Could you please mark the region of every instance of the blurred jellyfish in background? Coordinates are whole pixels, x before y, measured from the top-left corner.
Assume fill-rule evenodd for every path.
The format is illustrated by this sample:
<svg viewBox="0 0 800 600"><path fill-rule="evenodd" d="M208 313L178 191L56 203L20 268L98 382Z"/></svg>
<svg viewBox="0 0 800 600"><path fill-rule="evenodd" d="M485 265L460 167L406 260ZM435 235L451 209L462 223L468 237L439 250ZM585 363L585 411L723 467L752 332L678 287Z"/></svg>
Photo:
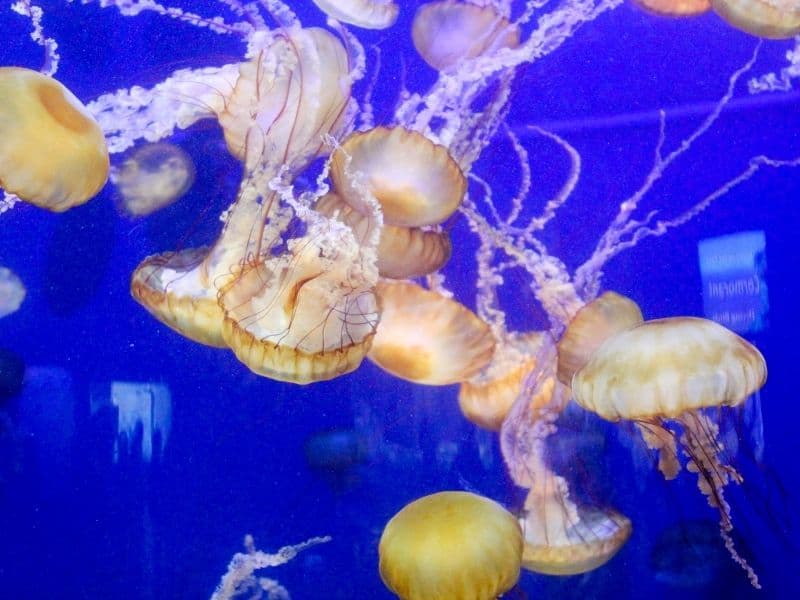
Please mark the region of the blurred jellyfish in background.
<svg viewBox="0 0 800 600"><path fill-rule="evenodd" d="M390 0L312 0L316 5L330 17L347 24L369 29L382 29L392 26L396 20L399 12L399 6Z"/></svg>
<svg viewBox="0 0 800 600"><path fill-rule="evenodd" d="M139 146L127 157L119 167L111 170L110 178L120 194L122 210L127 214L134 217L146 216L173 203L186 193L193 183L195 175L195 167L190 157L176 145L164 142Z"/></svg>
<svg viewBox="0 0 800 600"><path fill-rule="evenodd" d="M701 14L711 9L711 0L633 0L636 4L656 14L673 17L683 17Z"/></svg>
<svg viewBox="0 0 800 600"><path fill-rule="evenodd" d="M736 28L760 37L774 39L788 39L800 33L800 8L795 0L711 0L713 8L719 15Z"/></svg>
<svg viewBox="0 0 800 600"><path fill-rule="evenodd" d="M25 298L26 292L25 286L17 275L12 271L6 267L0 267L0 318L11 314L17 311L20 307Z"/></svg>

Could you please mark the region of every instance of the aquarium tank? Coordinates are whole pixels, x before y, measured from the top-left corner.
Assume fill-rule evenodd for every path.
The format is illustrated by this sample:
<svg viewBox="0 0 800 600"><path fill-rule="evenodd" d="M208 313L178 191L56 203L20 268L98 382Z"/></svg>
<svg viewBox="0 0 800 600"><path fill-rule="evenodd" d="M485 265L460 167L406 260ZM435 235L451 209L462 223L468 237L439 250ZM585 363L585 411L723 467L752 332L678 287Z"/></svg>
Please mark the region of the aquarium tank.
<svg viewBox="0 0 800 600"><path fill-rule="evenodd" d="M800 271L800 2L790 0L0 0L0 591L8 599L483 599L798 598L800 594L800 441L794 381L798 358Z"/></svg>

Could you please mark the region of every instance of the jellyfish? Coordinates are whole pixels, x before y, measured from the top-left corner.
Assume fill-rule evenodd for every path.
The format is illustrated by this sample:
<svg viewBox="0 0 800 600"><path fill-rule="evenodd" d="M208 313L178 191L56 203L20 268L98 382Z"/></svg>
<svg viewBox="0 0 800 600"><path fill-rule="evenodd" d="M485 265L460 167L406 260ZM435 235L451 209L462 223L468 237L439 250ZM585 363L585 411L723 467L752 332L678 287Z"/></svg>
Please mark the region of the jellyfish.
<svg viewBox="0 0 800 600"><path fill-rule="evenodd" d="M122 164L120 168L111 170L111 179L120 193L123 210L131 216L146 216L171 204L183 195L191 186L194 180L195 172L194 164L189 156L176 145L164 142L140 146Z"/></svg>
<svg viewBox="0 0 800 600"><path fill-rule="evenodd" d="M608 291L603 294L580 309L572 319L557 345L558 355L558 379L565 385L571 385L573 375L584 366L596 349L607 339L615 334L643 323L642 312L635 302L615 292Z"/></svg>
<svg viewBox="0 0 800 600"><path fill-rule="evenodd" d="M3 66L0 70L0 96L3 100L0 110L0 188L36 206L56 212L61 212L86 202L97 194L106 182L109 170L109 157L103 132L85 107L69 90L56 80L29 69Z"/></svg>
<svg viewBox="0 0 800 600"><path fill-rule="evenodd" d="M482 600L491 600L511 589L519 578L522 549L522 538L519 525L513 515L493 500L469 492L447 491L422 497L405 506L386 524L379 545L379 566L381 578L386 586L404 600L455 600L471 598Z"/></svg>
<svg viewBox="0 0 800 600"><path fill-rule="evenodd" d="M405 227L419 227L439 224L449 217L459 206L466 190L466 180L459 166L444 147L432 142L422 134L399 127L392 128L378 127L365 132L353 134L333 153L331 163L331 178L336 192L356 210L360 210L358 188L363 186L378 200L383 212L383 220L386 224Z"/></svg>
<svg viewBox="0 0 800 600"><path fill-rule="evenodd" d="M662 15L678 17L690 16L705 13L711 9L711 0L634 0L635 4L640 6L649 11Z"/></svg>
<svg viewBox="0 0 800 600"><path fill-rule="evenodd" d="M0 267L0 318L11 314L17 311L20 307L26 295L26 290L24 285L18 276L10 269L6 267Z"/></svg>
<svg viewBox="0 0 800 600"><path fill-rule="evenodd" d="M382 277L394 279L403 279L419 277L435 272L445 265L451 255L452 249L448 232L412 227L402 227L384 224L380 229L380 239L377 249L377 265L379 273ZM340 220L353 230L355 236L361 244L368 238L375 226L374 222L345 202L336 193L328 193L317 201L314 208L323 215Z"/></svg>
<svg viewBox="0 0 800 600"><path fill-rule="evenodd" d="M448 71L458 66L461 61L482 55L491 54L502 48L515 48L519 43L520 32L517 25L511 24L507 18L498 14L493 6L479 6L472 4L446 0L424 4L416 12L412 28L412 38L416 49L425 62L439 71Z"/></svg>
<svg viewBox="0 0 800 600"><path fill-rule="evenodd" d="M767 375L765 359L756 348L732 332L713 321L690 317L675 317L649 321L615 335L602 344L573 378L572 389L576 401L583 407L610 421L628 420L635 422L649 447L659 452L659 468L668 480L676 477L681 467L677 451L678 447L688 456L686 470L698 474L698 486L710 505L719 510L721 535L733 558L745 570L753 586L758 587L757 575L735 549L729 532L733 529L729 506L724 497L724 487L731 481L741 483L743 478L726 459L724 446L717 438L719 427L706 409L738 406L763 385Z"/></svg>
<svg viewBox="0 0 800 600"><path fill-rule="evenodd" d="M444 385L458 383L472 377L490 361L495 346L489 327L471 311L456 301L412 283L382 281L375 287L381 303L381 320L368 355L369 359L394 375L413 382L430 385Z"/></svg>
<svg viewBox="0 0 800 600"><path fill-rule="evenodd" d="M553 471L548 460L548 438L557 434L556 421L569 400L568 388L559 382L556 375L557 361L555 343L548 333L540 337L535 359L536 367L527 377L522 391L503 423L500 436L502 452L511 477L517 485L528 490L522 512L519 518L524 540L522 567L534 572L555 575L572 575L596 569L611 559L626 543L632 531L631 521L613 508L600 506L582 506L572 499L568 481Z"/></svg>
<svg viewBox="0 0 800 600"><path fill-rule="evenodd" d="M800 33L800 7L796 0L711 0L712 7L722 18L736 28L760 37L774 39L788 39Z"/></svg>
<svg viewBox="0 0 800 600"><path fill-rule="evenodd" d="M399 6L390 0L313 0L316 5L329 16L345 23L368 29L384 29L394 25L399 12Z"/></svg>
<svg viewBox="0 0 800 600"><path fill-rule="evenodd" d="M458 397L459 405L463 415L474 424L491 431L500 431L503 422L521 392L525 378L537 367L537 354L542 345L548 343L549 333L534 331L525 333L508 333L496 346L491 362L477 374L460 384Z"/></svg>

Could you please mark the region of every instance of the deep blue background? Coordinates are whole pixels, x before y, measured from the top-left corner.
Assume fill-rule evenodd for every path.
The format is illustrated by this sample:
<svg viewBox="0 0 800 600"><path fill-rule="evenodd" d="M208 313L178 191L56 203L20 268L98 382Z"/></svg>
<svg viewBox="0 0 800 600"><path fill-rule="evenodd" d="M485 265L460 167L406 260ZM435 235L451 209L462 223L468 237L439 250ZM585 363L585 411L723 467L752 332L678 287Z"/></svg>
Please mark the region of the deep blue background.
<svg viewBox="0 0 800 600"><path fill-rule="evenodd" d="M173 206L144 220L120 216L111 184L91 203L59 216L21 205L0 217L0 264L17 272L29 290L21 311L0 321L0 346L19 352L28 365L57 366L67 374L52 382L55 420L24 438L20 468L0 488L0 596L12 598L207 598L248 531L265 551L327 533L335 539L266 574L280 580L298 598L389 598L377 574L377 541L385 521L405 503L428 492L467 487L518 508L522 498L506 478L495 436L474 429L458 412L455 387L423 388L390 377L366 361L356 373L325 383L300 388L256 377L227 352L192 344L152 319L128 294L129 275L146 254L211 241L219 225L216 216L234 197L240 171L225 152L216 126L204 124L173 137L197 162L197 179L189 194ZM594 474L584 492L620 509L634 521L634 536L611 563L592 574L564 579L524 574L520 585L531 598L796 597L800 587L797 543L798 449L796 396L798 257L800 170L763 171L683 228L625 253L609 263L603 285L634 297L648 318L703 312L696 242L707 237L754 229L766 231L770 311L768 328L752 339L767 356L771 376L761 395L767 443L763 463L744 447L741 459L746 485L728 492L741 550L763 577L766 592L756 597L733 562L716 559L719 548L700 549L713 583L679 588L659 582L650 556L662 530L676 524L690 532L694 519L716 520L688 474L668 485L624 445L631 433L581 416L585 432L565 440L587 451ZM621 200L642 184L658 134L655 109L668 111L668 151L703 118L684 108L714 101L724 93L729 74L750 57L756 40L729 28L712 14L684 20L660 19L627 4L587 26L553 55L520 70L509 120L530 152L535 181L530 202L535 208L559 187L567 162L551 143L525 133L527 124L546 125L567 139L584 157L580 186L544 237L571 268L585 259ZM229 64L242 52L238 41L149 14L129 20L111 9L47 2L46 30L62 44L59 79L85 101L122 86L155 84L178 67ZM762 102L733 106L655 188L644 206L677 212L743 169L749 157L763 152L783 159L800 154L798 94L758 97ZM147 466L133 459L112 465L113 422L89 416L89 397L115 380L164 382L171 388L174 405L172 433L163 460ZM409 88L421 91L435 75L413 55L408 33L415 3L407 3L393 30L357 33L361 39L383 49L384 73L378 93L377 121L386 123L399 84L400 56L406 56ZM365 462L337 478L307 468L302 445L311 434L335 428L352 430L358 425L375 444ZM7 11L0 14L0 65L39 67L42 53L27 39L27 22ZM474 243L460 218L453 223L454 257L446 272L463 301L471 303ZM496 186L497 198L510 197L516 183L507 143L500 138L475 167ZM505 302L515 328L545 325L521 274L512 272ZM754 74L779 68L790 43L765 44ZM311 2L302 2L303 24L324 23ZM444 449L456 452L452 466L441 459ZM217 5L207 1L191 3L197 11ZM54 456L59 442L68 450Z"/></svg>

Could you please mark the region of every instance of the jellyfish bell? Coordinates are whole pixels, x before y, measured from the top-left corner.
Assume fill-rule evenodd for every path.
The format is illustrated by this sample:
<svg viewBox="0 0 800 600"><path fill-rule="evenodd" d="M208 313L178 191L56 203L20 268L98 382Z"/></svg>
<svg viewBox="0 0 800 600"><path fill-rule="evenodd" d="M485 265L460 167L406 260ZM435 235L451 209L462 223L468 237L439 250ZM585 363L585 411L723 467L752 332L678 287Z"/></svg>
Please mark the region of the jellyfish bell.
<svg viewBox="0 0 800 600"><path fill-rule="evenodd" d="M490 328L471 311L456 301L412 283L381 281L376 287L381 306L381 320L368 356L371 361L394 375L412 382L430 385L445 385L462 382L477 374L491 359L495 344Z"/></svg>
<svg viewBox="0 0 800 600"><path fill-rule="evenodd" d="M522 567L533 572L550 575L575 575L595 570L610 561L626 543L632 532L632 524L628 518L614 510L578 507L570 498L565 480L554 475L549 481L552 489L545 492L538 486L529 491L520 521L524 541Z"/></svg>
<svg viewBox="0 0 800 600"><path fill-rule="evenodd" d="M800 4L795 0L711 0L712 6L716 13L734 27L743 31L760 37L774 39L788 39L800 33Z"/></svg>
<svg viewBox="0 0 800 600"><path fill-rule="evenodd" d="M403 227L384 224L380 230L380 239L377 250L377 265L380 276L395 279L402 279L419 277L438 271L449 259L452 251L449 235L443 232L413 227ZM359 242L366 240L376 225L372 220L355 209L334 193L327 193L316 204L314 209L327 216L341 220L351 228Z"/></svg>
<svg viewBox="0 0 800 600"><path fill-rule="evenodd" d="M512 333L508 334L505 339L497 343L491 362L475 376L461 383L458 397L459 405L463 415L470 421L483 428L492 431L498 431L522 389L524 380L538 365L537 356L538 352L544 344L552 344L552 339L547 332L530 332L522 334Z"/></svg>
<svg viewBox="0 0 800 600"><path fill-rule="evenodd" d="M339 376L357 368L370 346L378 321L378 307L373 288L377 275L373 262L365 258L362 248L345 225L322 218L315 220L309 217L304 235L285 240L285 248L275 252L266 251L256 258L243 264L220 289L219 301L224 311L223 338L239 359L254 372L274 379L296 383L309 383Z"/></svg>
<svg viewBox="0 0 800 600"><path fill-rule="evenodd" d="M10 269L6 267L0 267L0 319L17 311L20 307L26 296L26 289L20 278Z"/></svg>
<svg viewBox="0 0 800 600"><path fill-rule="evenodd" d="M325 133L337 134L346 123L353 76L347 51L339 39L328 31L318 28L302 28L293 26L258 38L261 49L248 61L241 64L239 76L218 117L228 148L233 155L245 162L249 169L263 162L297 171L303 167L323 149Z"/></svg>
<svg viewBox="0 0 800 600"><path fill-rule="evenodd" d="M368 29L384 29L394 25L399 12L399 6L390 0L312 0L316 5L330 17L345 23Z"/></svg>
<svg viewBox="0 0 800 600"><path fill-rule="evenodd" d="M448 491L422 497L408 504L387 523L379 543L379 566L381 578L387 587L404 600L448 600L466 598L491 600L513 588L519 578L522 549L522 538L519 525L513 515L494 501L470 492Z"/></svg>
<svg viewBox="0 0 800 600"><path fill-rule="evenodd" d="M756 348L734 333L713 321L690 317L676 317L649 321L611 337L594 352L586 365L573 376L572 389L575 400L583 407L610 421L628 420L636 423L648 446L659 452L659 468L667 479L675 478L680 470L678 446L688 455L687 470L698 475L698 487L707 498L709 505L719 510L721 533L734 560L744 569L754 586L758 588L758 578L750 566L736 551L729 533L733 528L729 506L724 497L724 487L731 481L742 483L741 475L726 460L724 446L718 438L719 426L704 409L738 406L763 385L767 374L765 359Z"/></svg>
<svg viewBox="0 0 800 600"><path fill-rule="evenodd" d="M496 12L493 6L479 6L472 4L448 0L440 2L432 2L424 4L417 10L412 27L412 37L415 48L426 63L440 71L447 71L456 67L464 60L493 53L502 48L513 48L519 45L520 32L518 27Z"/></svg>
<svg viewBox="0 0 800 600"><path fill-rule="evenodd" d="M383 210L384 222L389 225L415 227L439 224L452 215L463 199L466 189L466 180L461 170L446 148L432 142L422 134L400 127L379 127L351 135L332 154L330 175L336 192L356 209L364 212L359 199L361 195L359 187L363 186L377 199ZM354 175L364 179L354 181Z"/></svg>
<svg viewBox="0 0 800 600"><path fill-rule="evenodd" d="M0 67L0 98L4 99L0 106L0 188L36 206L56 212L61 212L86 202L98 193L107 180L109 169L109 156L103 132L85 107L69 90L56 80L29 69L13 67Z"/></svg>
<svg viewBox="0 0 800 600"><path fill-rule="evenodd" d="M112 170L111 179L120 194L122 208L126 214L136 217L149 215L173 203L191 187L195 176L195 167L190 157L182 150L173 144L162 142L142 145L125 159L120 167Z"/></svg>
<svg viewBox="0 0 800 600"><path fill-rule="evenodd" d="M223 312L217 301L217 290L212 281L206 260L210 249L200 248L160 254L146 258L135 270L131 279L131 295L160 321L189 339L209 346L222 348L227 347L222 335Z"/></svg>
<svg viewBox="0 0 800 600"><path fill-rule="evenodd" d="M609 291L582 307L574 316L558 343L558 378L564 385L570 385L574 374L584 366L591 356L603 342L617 333L631 328L643 322L643 317L640 309L636 303L625 296Z"/></svg>
<svg viewBox="0 0 800 600"><path fill-rule="evenodd" d="M634 0L634 3L643 8L659 15L678 17L691 16L705 13L711 9L711 0Z"/></svg>

